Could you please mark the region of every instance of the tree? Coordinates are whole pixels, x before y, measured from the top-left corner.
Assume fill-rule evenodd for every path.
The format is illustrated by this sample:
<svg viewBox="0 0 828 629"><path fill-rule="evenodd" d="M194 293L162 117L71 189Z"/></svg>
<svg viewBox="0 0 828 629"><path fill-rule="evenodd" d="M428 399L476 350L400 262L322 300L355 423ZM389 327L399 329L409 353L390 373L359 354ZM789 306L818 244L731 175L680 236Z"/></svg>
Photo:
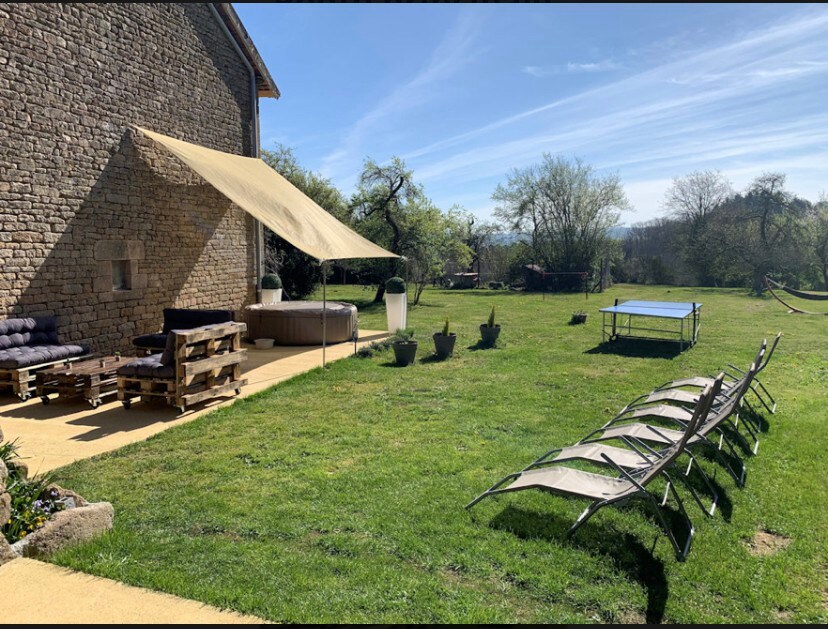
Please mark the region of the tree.
<svg viewBox="0 0 828 629"><path fill-rule="evenodd" d="M732 184L718 171L707 170L693 172L683 177L674 179L665 196L664 206L683 228L683 236L681 246L683 257L696 274L697 281L703 285L716 285L716 266L718 246L718 237L715 221L711 221L711 215L733 195Z"/></svg>
<svg viewBox="0 0 828 629"><path fill-rule="evenodd" d="M819 201L812 206L808 223L809 240L815 255L815 263L821 277L823 290L828 290L828 197L823 193L820 197Z"/></svg>
<svg viewBox="0 0 828 629"><path fill-rule="evenodd" d="M352 200L355 227L361 234L407 260L404 274L414 281L416 288L413 304L417 304L427 282L443 274L446 263L469 265L470 255L462 240L462 221L455 209L444 214L427 198L421 186L414 183L412 171L408 170L402 160L396 157L383 167L369 158L365 162L358 189ZM398 259L364 262L361 267L373 270L373 276L379 286L374 302L381 301L384 293L384 280L401 273Z"/></svg>
<svg viewBox="0 0 828 629"><path fill-rule="evenodd" d="M542 163L522 169L514 169L507 177L505 184L498 184L492 198L499 204L494 213L508 225L511 230L528 233L536 262L542 264L547 270L559 272L576 272L591 271L600 257L609 250L609 230L618 224L619 210L629 208L619 177L614 174L601 177L595 174L592 168L577 158L573 161L544 154Z"/></svg>
<svg viewBox="0 0 828 629"><path fill-rule="evenodd" d="M482 277L481 267L484 257L493 244L493 236L501 231L500 225L489 222L480 222L476 217L457 206L456 210L459 219L465 222L463 240L471 252L471 259L467 267L469 272L473 272L476 264L478 277L478 287Z"/></svg>
<svg viewBox="0 0 828 629"><path fill-rule="evenodd" d="M409 205L420 203L426 198L421 187L413 184L413 174L399 157L394 157L388 165L381 166L371 159L366 159L359 181L358 191L352 199L351 206L358 230L363 235L395 254L403 255L402 245L403 241L402 223L406 209ZM385 265L387 277L377 277L378 289L374 299L375 304L381 302L384 294L384 280L398 273L399 259L390 258L378 264Z"/></svg>
<svg viewBox="0 0 828 629"><path fill-rule="evenodd" d="M402 250L407 258L410 278L416 284L413 305L418 304L426 284L443 275L447 264L453 264L466 269L472 260L472 250L462 241L466 225L463 215L454 210L444 213L428 202L408 208L403 225L403 237Z"/></svg>
<svg viewBox="0 0 828 629"><path fill-rule="evenodd" d="M718 171L707 170L693 172L683 177L674 179L665 196L664 207L676 218L684 222L697 223L704 221L712 212L726 201L733 193L731 183Z"/></svg>
<svg viewBox="0 0 828 629"><path fill-rule="evenodd" d="M785 189L785 175L781 173L764 173L753 181L744 194L737 194L720 207L716 214L716 228L722 243L721 249L734 257L732 264L742 266L744 277L757 295L764 291L763 277L771 272L799 278L807 265L802 244L805 240L804 221L810 207L808 202L795 196Z"/></svg>
<svg viewBox="0 0 828 629"><path fill-rule="evenodd" d="M285 292L295 299L301 299L313 293L322 280L322 270L316 259L306 254L265 227L265 263L268 271L278 273L283 281ZM292 149L279 143L275 151L262 150L262 159L306 195L342 222L348 223L351 219L350 209L340 191L327 179L300 166Z"/></svg>

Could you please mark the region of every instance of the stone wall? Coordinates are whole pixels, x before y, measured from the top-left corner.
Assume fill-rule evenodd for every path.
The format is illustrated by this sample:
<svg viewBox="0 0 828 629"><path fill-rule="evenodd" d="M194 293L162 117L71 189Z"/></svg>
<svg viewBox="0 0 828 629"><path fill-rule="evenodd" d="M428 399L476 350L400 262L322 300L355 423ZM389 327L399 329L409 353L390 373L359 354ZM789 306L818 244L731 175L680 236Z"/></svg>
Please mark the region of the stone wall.
<svg viewBox="0 0 828 629"><path fill-rule="evenodd" d="M249 73L205 4L0 4L0 317L57 314L62 341L87 342L97 351L129 351L131 336L159 330L163 307L241 308L255 299L255 228L253 220L180 162L129 127L134 124L218 150L248 155L252 152ZM128 274L128 290L112 290L116 265Z"/></svg>

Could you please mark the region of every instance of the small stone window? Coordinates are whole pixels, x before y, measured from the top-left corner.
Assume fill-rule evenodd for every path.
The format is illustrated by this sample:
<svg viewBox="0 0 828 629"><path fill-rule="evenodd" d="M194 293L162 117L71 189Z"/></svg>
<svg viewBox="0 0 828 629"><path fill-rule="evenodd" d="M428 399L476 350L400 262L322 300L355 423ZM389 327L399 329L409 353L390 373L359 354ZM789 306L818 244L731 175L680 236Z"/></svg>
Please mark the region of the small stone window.
<svg viewBox="0 0 828 629"><path fill-rule="evenodd" d="M132 290L132 283L131 262L128 260L111 260L112 270L112 290L117 291Z"/></svg>
<svg viewBox="0 0 828 629"><path fill-rule="evenodd" d="M131 299L141 296L141 291L147 288L148 276L143 261L145 259L143 243L139 241L125 240L101 240L96 243L94 253L96 264L95 274L93 278L93 290L97 293L116 293L116 298Z"/></svg>

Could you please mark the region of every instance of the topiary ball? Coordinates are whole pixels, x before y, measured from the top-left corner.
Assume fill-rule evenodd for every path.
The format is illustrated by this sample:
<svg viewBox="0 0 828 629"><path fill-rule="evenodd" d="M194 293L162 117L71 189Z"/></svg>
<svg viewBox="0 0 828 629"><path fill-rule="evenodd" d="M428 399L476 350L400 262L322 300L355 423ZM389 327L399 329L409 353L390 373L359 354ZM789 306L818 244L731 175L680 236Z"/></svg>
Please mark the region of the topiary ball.
<svg viewBox="0 0 828 629"><path fill-rule="evenodd" d="M391 294L402 294L406 293L406 283L402 278L398 277L392 277L386 281L385 285L386 293Z"/></svg>
<svg viewBox="0 0 828 629"><path fill-rule="evenodd" d="M283 287L281 279L276 273L270 273L272 274L267 274L262 277L261 285L262 289L266 289L271 290L280 289Z"/></svg>

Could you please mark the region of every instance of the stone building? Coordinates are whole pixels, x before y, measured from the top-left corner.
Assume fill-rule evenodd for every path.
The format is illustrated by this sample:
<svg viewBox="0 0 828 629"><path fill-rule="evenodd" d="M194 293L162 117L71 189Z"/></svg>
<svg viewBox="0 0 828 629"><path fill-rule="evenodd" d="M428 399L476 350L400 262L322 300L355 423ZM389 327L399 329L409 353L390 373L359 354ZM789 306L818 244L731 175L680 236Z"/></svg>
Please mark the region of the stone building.
<svg viewBox="0 0 828 629"><path fill-rule="evenodd" d="M136 125L221 151L258 157L258 98L280 96L276 86L230 4L215 3L123 4L0 4L0 317L58 315L62 342L87 342L97 351L129 350L132 336L157 331L164 307L240 309L254 301L261 264L261 226L163 149L131 128Z"/></svg>

